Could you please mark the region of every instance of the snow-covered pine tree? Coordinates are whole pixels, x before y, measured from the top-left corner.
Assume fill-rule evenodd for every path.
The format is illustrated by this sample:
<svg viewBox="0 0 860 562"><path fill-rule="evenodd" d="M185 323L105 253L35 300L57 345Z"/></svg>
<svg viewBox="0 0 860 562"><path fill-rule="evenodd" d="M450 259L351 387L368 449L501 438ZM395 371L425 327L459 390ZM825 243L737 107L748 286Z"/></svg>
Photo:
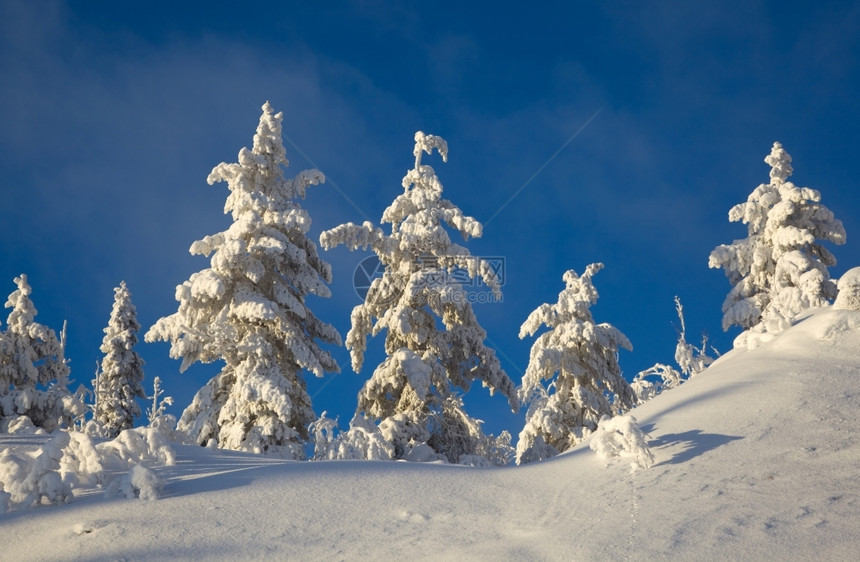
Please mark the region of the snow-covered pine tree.
<svg viewBox="0 0 860 562"><path fill-rule="evenodd" d="M836 296L836 287L829 274L828 267L836 264L836 259L818 240L844 244L846 236L843 225L828 208L821 204L821 195L817 190L797 187L786 179L793 173L790 156L777 141L764 161L771 166L770 183L758 185L746 202L734 206L729 213L729 221L747 224L748 236L729 245L720 245L710 253L709 268L723 268L733 287L722 306L724 330L735 324L746 330L754 328L760 332L779 332L799 313L825 304Z"/></svg>
<svg viewBox="0 0 860 562"><path fill-rule="evenodd" d="M589 264L582 276L569 269L563 277L567 287L560 293L556 305L543 304L531 313L520 329L519 338L534 335L543 324L550 329L538 337L531 349L529 364L523 377L519 398L529 407L524 428L520 434L517 449L517 464L539 460L553 456L574 446L597 428L602 416L617 414L632 407L636 402L635 392L622 376L617 357L619 348L633 350L629 340L623 333L608 323L595 324L590 309L599 297L591 278L605 266L600 263ZM552 380L548 388L544 388L543 380Z"/></svg>
<svg viewBox="0 0 860 562"><path fill-rule="evenodd" d="M395 458L413 458L430 448L434 454L455 463L476 454L488 457L504 435L494 439L483 434L480 421L467 415L457 389L467 392L475 380L507 397L513 410L517 407L515 386L500 365L494 351L484 345L486 333L479 324L461 286L447 274L462 269L472 279L479 278L499 296L499 281L490 264L449 239L446 224L467 239L481 236L483 225L440 196L443 188L432 167L421 163L422 153L430 154L434 148L447 162L447 143L440 137L419 132L415 136L415 164L402 181L404 190L383 213L381 223L391 223L391 235L367 221L361 225L347 223L322 233L320 241L325 250L343 244L351 250L370 247L385 268L382 277L374 280L363 303L354 308L346 341L356 373L362 368L368 337L387 330L385 349L387 357L376 369L359 393L355 424L362 415L377 422L384 438L393 445Z"/></svg>
<svg viewBox="0 0 860 562"><path fill-rule="evenodd" d="M134 348L138 341L138 333L141 327L136 317L136 310L126 284L123 280L120 285L114 289L114 302L108 325L104 330L105 335L100 350L104 355L97 378L94 418L106 431L109 437L116 437L122 430L132 428L135 420L142 412L136 398L146 399L147 395L143 387L144 371L144 362Z"/></svg>
<svg viewBox="0 0 860 562"><path fill-rule="evenodd" d="M12 309L7 319L0 356L0 419L27 416L33 424L50 432L62 426L71 426L74 419L86 412L84 404L68 390L69 368L65 360L63 345L53 330L35 321L37 311L30 298L32 290L28 283L27 276L23 274L14 280L18 288L8 298L5 307Z"/></svg>
<svg viewBox="0 0 860 562"><path fill-rule="evenodd" d="M224 212L231 212L234 221L229 229L191 244L191 254L211 256L211 267L194 274L175 290L179 308L175 314L158 320L145 336L146 341L171 341L170 357L182 359L181 371L196 361L207 363L221 359L226 363L222 370L199 391L180 419L178 429L190 434L201 446L214 439L220 448L275 453L294 458L304 458L302 444L307 438L307 425L316 420L301 372L304 368L320 377L326 372L339 372L339 365L317 342L340 345L340 336L333 327L319 320L305 304L306 295L330 296L331 266L319 258L315 244L306 237L312 220L296 200L305 196L308 187L325 181L319 170L302 171L293 179L285 179L283 170L288 164L281 136L282 113L275 114L268 101L264 106L252 148L239 150L238 163L217 165L208 177L209 184L226 180L230 192Z"/></svg>

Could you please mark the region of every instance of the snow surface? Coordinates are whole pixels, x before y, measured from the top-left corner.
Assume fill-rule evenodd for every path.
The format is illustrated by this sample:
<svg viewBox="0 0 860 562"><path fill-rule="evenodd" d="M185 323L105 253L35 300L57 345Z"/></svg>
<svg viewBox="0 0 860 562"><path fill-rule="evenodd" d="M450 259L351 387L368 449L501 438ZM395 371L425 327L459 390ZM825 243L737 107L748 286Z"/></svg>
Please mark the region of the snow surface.
<svg viewBox="0 0 860 562"><path fill-rule="evenodd" d="M159 499L152 501L105 494L94 486L76 490L73 502L0 514L1 557L8 560L227 559L375 560L392 559L547 560L809 560L856 560L860 554L860 450L857 412L860 408L860 312L828 309L816 311L756 350L738 349L724 355L702 374L632 410L654 456L653 467L630 472L630 458L602 459L584 443L550 460L518 467L476 468L440 464L356 461L301 462L176 444L173 466L147 464L163 484ZM21 451L45 444L46 436L1 435L0 447Z"/></svg>

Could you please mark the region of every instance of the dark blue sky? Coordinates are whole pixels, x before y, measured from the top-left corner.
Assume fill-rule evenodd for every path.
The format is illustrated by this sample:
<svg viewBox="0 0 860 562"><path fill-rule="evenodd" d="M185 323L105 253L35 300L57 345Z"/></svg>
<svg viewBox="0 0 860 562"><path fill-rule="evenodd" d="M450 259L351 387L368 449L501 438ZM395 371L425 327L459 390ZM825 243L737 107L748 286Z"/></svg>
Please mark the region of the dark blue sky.
<svg viewBox="0 0 860 562"><path fill-rule="evenodd" d="M821 190L824 202L846 225L848 244L832 249L839 260L834 276L860 263L856 242L860 198L853 173L860 123L860 6L836 2L666 2L434 3L356 2L145 2L134 8L118 2L11 1L0 3L0 184L3 235L0 240L0 296L13 292L15 275L28 273L40 321L58 329L67 318L74 380L89 384L116 285L126 279L144 327L175 310L174 287L209 262L188 254L189 244L230 224L223 212L227 186L205 184L210 169L249 145L265 100L283 113L290 174L317 166L330 180L311 190L304 204L313 218L312 235L346 221L378 220L411 164L415 130L444 136L450 147L449 163L427 157L445 187L445 197L485 224L484 238L466 243L474 254L506 257L505 302L475 307L510 376L519 381L532 343L516 339L520 324L542 302L555 302L565 272L600 260L607 265L594 279L602 298L593 310L596 321L613 323L631 339L635 351L620 353L627 378L657 362L671 362L676 338L673 296L682 297L691 341L705 331L723 353L737 332L722 333L720 306L730 287L722 272L706 268L711 248L746 235L744 226L727 222L728 210L769 177L763 159L777 139L794 158L794 183ZM180 376L166 344L140 344L149 380L159 374L181 410L217 367L195 366ZM309 381L316 411L351 417L357 391L375 364L371 355L361 375L351 373L346 350L334 350L345 369L341 376ZM341 249L323 255L334 265L333 298L313 304L318 316L347 332L350 309L358 302L351 286L354 269L365 255ZM507 414L504 400L476 388L466 397L472 412L492 430L520 431L524 413Z"/></svg>

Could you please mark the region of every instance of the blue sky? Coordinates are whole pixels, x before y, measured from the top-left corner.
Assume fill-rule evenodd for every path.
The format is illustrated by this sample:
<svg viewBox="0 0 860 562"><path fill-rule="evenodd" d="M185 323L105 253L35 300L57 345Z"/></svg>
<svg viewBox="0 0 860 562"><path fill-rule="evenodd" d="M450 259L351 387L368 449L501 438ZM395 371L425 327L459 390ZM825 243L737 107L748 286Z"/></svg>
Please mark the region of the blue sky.
<svg viewBox="0 0 860 562"><path fill-rule="evenodd" d="M821 190L826 205L845 223L849 243L832 249L839 261L833 276L859 264L860 198L853 173L860 125L860 4L787 2L549 2L545 3L225 2L67 3L11 0L0 4L0 216L0 296L14 291L13 277L28 273L40 321L58 329L68 320L72 377L89 384L117 284L126 279L144 328L176 310L173 288L209 263L188 253L189 244L230 224L223 212L227 186L205 184L210 169L249 145L265 100L283 113L290 174L315 166L328 176L327 184L313 188L304 204L313 218L312 235L347 221L379 220L384 208L402 191L400 180L411 164L414 131L437 134L449 141L449 163L430 157L450 201L485 224L484 237L466 244L473 254L506 257L504 301L475 308L510 377L520 380L532 341L517 339L519 326L537 305L557 300L564 271L602 260L607 267L594 278L601 298L593 310L596 321L613 323L632 340L634 352L621 351L620 363L628 378L657 362L671 362L676 338L673 296L680 296L686 309L688 340L706 332L720 351L727 352L737 331L721 332L721 304L730 287L721 270L707 269L710 249L746 235L744 226L727 221L728 210L769 177L763 158L778 139L793 157L796 183ZM367 254L338 249L324 254L334 269L333 298L312 303L316 314L346 334L357 297L351 288L354 269ZM147 363L147 385L158 374L176 400L176 414L219 367L194 366L181 376L164 343L137 346ZM316 411L351 418L357 391L374 366L373 354L358 376L350 371L347 351L339 349L343 374L309 382ZM524 412L508 413L504 400L476 388L466 398L471 412L493 432L521 430ZM382 338L370 342L378 359Z"/></svg>

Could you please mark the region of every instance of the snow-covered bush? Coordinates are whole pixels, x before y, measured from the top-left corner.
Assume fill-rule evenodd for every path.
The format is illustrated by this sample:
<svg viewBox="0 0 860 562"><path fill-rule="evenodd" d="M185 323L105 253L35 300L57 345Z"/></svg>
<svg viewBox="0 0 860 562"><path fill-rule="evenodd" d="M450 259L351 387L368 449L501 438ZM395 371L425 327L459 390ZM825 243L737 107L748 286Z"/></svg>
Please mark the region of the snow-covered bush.
<svg viewBox="0 0 860 562"><path fill-rule="evenodd" d="M157 429L150 427L143 427L124 430L114 440L99 444L98 448L102 453L115 456L123 463L135 463L148 462L167 465L169 466L175 464L175 453L172 447L165 437Z"/></svg>
<svg viewBox="0 0 860 562"><path fill-rule="evenodd" d="M302 172L293 179L285 179L283 169L288 165L281 135L282 113L274 114L269 102L265 103L251 150L243 147L235 164L219 163L208 177L209 184L226 180L230 192L224 210L231 213L234 221L230 229L193 243L190 250L192 254L210 256L210 267L194 274L176 289L178 312L157 321L145 336L146 341L170 341L170 356L182 360L182 372L196 361L206 363L222 359L226 366L199 391L181 416L178 429L191 435L202 446L215 439L219 447L254 452L271 452L295 458L304 458L303 443L307 438L307 427L315 418L302 374L305 369L320 377L326 372L339 372L338 364L317 342L341 345L340 336L333 327L319 320L304 303L308 294L329 297L330 266L319 258L315 244L306 237L311 223L309 215L295 200L304 198L308 187L325 181L321 172L314 170Z"/></svg>
<svg viewBox="0 0 860 562"><path fill-rule="evenodd" d="M482 225L442 196L443 188L432 167L422 163L422 153L431 154L434 149L447 161L447 143L440 137L419 132L415 134L414 165L401 182L404 190L384 212L381 222L391 224L390 235L367 221L361 225L347 223L322 233L319 241L326 250L342 244L351 250L371 248L385 268L382 277L374 280L363 303L352 310L351 327L346 339L355 372L361 371L368 337L386 331L385 347L386 359L378 365L358 396L357 415L377 420L383 437L393 446L395 459L405 459L415 448L425 444L455 464L464 455L474 455L485 437L478 421L467 415L456 392L467 392L474 380L506 397L514 411L517 405L514 384L502 369L494 352L483 344L487 334L478 323L470 303L463 297L463 289L450 274L456 271L481 281L500 297L499 281L490 263L450 240L446 225L467 239L482 235Z"/></svg>
<svg viewBox="0 0 860 562"><path fill-rule="evenodd" d="M311 429L316 438L315 458L319 460L393 460L395 453L393 445L386 440L377 426L361 414L355 414L349 425L349 429L336 435L337 427L336 421L326 417L324 412L320 419L313 423Z"/></svg>
<svg viewBox="0 0 860 562"><path fill-rule="evenodd" d="M80 485L103 484L106 478L106 473L108 458L86 433L74 431L69 433L70 440L60 461L60 471L64 481L69 482L72 487Z"/></svg>
<svg viewBox="0 0 860 562"><path fill-rule="evenodd" d="M154 428L125 429L116 439L96 444L89 436L81 432L58 430L34 453L6 449L0 450L0 513L13 509L24 509L45 503L57 504L72 501L75 489L82 486L104 487L108 496L120 492L130 497L138 496L144 499L157 499L163 483L147 466L175 464L175 452L161 434ZM44 436L44 430L31 426L29 433ZM18 428L23 433L26 429L23 425Z"/></svg>
<svg viewBox="0 0 860 562"><path fill-rule="evenodd" d="M591 435L589 446L599 456L607 461L615 457L630 458L632 471L653 466L655 460L651 451L647 444L645 435L639 427L635 418L630 414L613 417L605 416L600 420L597 430Z"/></svg>
<svg viewBox="0 0 860 562"><path fill-rule="evenodd" d="M0 451L0 489L5 493L0 503L5 499L5 505L0 505L1 512L7 510L12 506L25 508L45 502L52 504L67 503L73 496L70 484L64 481L60 473L60 461L63 456L63 450L69 445L70 439L68 432L59 431L41 447L35 457L24 454L14 454L8 449Z"/></svg>
<svg viewBox="0 0 860 562"><path fill-rule="evenodd" d="M12 434L47 434L44 429L35 426L32 422L29 417L23 415L16 417L10 417L0 420L0 432Z"/></svg>
<svg viewBox="0 0 860 562"><path fill-rule="evenodd" d="M640 404L645 402L660 394L666 390L679 386L683 381L682 373L678 371L671 366L659 363L657 363L651 367L638 373L631 382L631 386Z"/></svg>
<svg viewBox="0 0 860 562"><path fill-rule="evenodd" d="M837 309L860 311L860 266L849 270L842 275L837 284L838 290L838 294L834 303L833 307Z"/></svg>
<svg viewBox="0 0 860 562"><path fill-rule="evenodd" d="M530 360L519 391L521 400L529 406L525 426L520 434L517 449L517 464L529 462L555 455L575 445L596 429L602 416L617 414L632 407L636 401L634 391L622 376L617 357L619 348L631 350L632 346L625 335L608 323L595 324L590 309L599 297L591 278L604 267L602 263L595 263L588 266L581 277L571 269L562 276L567 287L560 293L557 304L543 304L531 313L520 329L519 336L534 335L543 324L550 329L538 337L531 349ZM547 389L543 384L546 379L551 381Z"/></svg>
<svg viewBox="0 0 860 562"><path fill-rule="evenodd" d="M94 383L95 404L94 411L94 418L107 433L109 437L116 437L122 430L132 428L135 419L142 413L136 398L147 398L142 384L144 377L144 362L134 348L138 341L139 324L129 291L124 280L114 291L114 302L108 325L104 330L105 335L100 350L104 355Z"/></svg>
<svg viewBox="0 0 860 562"><path fill-rule="evenodd" d="M161 496L164 484L161 478L152 470L141 464L134 464L131 469L121 480L119 484L119 489L128 499L138 498L141 500L156 500Z"/></svg>
<svg viewBox="0 0 860 562"><path fill-rule="evenodd" d="M18 288L9 297L5 306L12 309L7 319L6 328L0 339L0 419L26 416L36 425L50 432L59 427L70 427L75 419L83 415L86 409L82 401L68 390L69 367L64 357L64 345L53 330L35 321L37 311L29 297L32 291L26 276L22 274L14 280Z"/></svg>
<svg viewBox="0 0 860 562"><path fill-rule="evenodd" d="M745 330L753 329L755 340L761 340L762 334L779 332L789 325L792 319L802 311L824 305L836 296L836 286L830 278L828 267L836 264L836 258L818 240L843 245L846 236L843 225L821 201L820 192L806 187L801 188L786 180L792 174L791 157L777 141L764 161L772 167L769 184L760 184L744 203L734 206L729 213L729 221L746 223L748 236L731 244L717 246L709 256L709 268L723 268L733 287L723 305L723 329L736 324ZM746 345L749 334L742 335L735 345Z"/></svg>

